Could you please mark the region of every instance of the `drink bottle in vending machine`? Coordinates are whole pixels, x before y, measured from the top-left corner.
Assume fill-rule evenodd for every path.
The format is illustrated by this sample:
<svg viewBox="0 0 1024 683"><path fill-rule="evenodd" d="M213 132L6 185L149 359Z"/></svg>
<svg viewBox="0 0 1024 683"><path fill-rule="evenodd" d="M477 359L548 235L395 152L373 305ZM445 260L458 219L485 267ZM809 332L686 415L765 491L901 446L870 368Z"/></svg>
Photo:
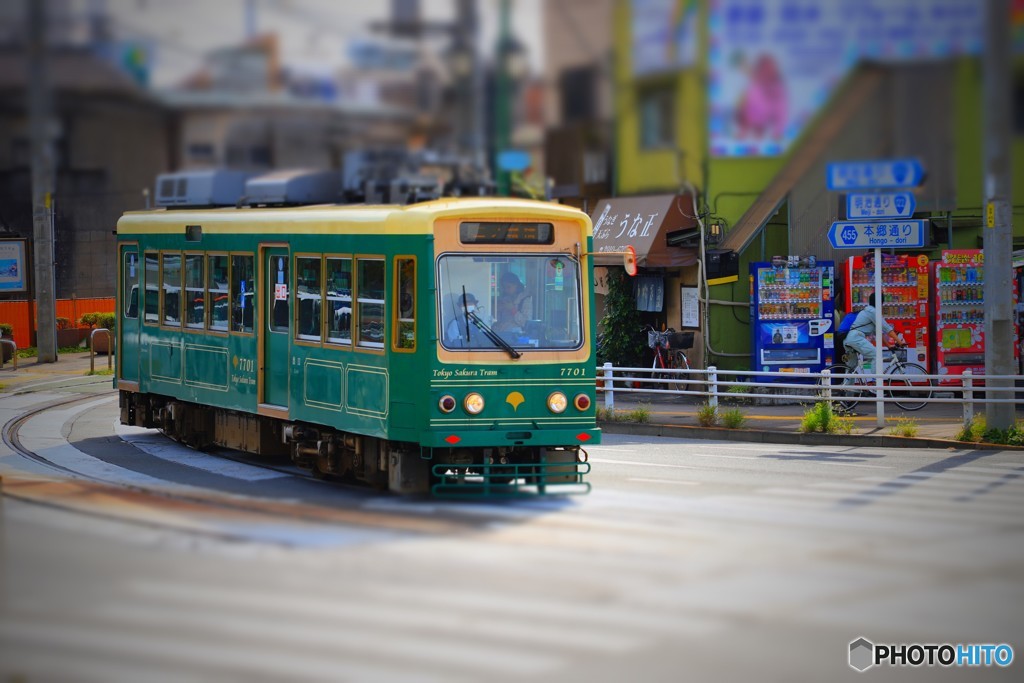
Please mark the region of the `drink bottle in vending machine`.
<svg viewBox="0 0 1024 683"><path fill-rule="evenodd" d="M767 262L750 264L753 369L769 372L817 373L835 362L833 319L834 263L830 261L818 261L812 257L794 258L774 263Z"/></svg>
<svg viewBox="0 0 1024 683"><path fill-rule="evenodd" d="M984 254L982 250L946 250L934 265L932 296L935 314L934 354L936 359L935 374L947 376L939 381L939 386L961 386L963 372L969 368L973 374L983 374L985 370ZM1019 338L1015 333L1014 350L1019 363ZM1018 288L1015 280L1013 294L1015 307L1018 300Z"/></svg>
<svg viewBox="0 0 1024 683"><path fill-rule="evenodd" d="M929 260L926 255L882 254L883 317L894 327L897 334L902 334L908 346L908 360L928 368L931 358L929 300ZM846 278L845 297L846 311L856 313L865 307L869 296L874 290L873 251L863 256L853 256L846 260L844 269Z"/></svg>

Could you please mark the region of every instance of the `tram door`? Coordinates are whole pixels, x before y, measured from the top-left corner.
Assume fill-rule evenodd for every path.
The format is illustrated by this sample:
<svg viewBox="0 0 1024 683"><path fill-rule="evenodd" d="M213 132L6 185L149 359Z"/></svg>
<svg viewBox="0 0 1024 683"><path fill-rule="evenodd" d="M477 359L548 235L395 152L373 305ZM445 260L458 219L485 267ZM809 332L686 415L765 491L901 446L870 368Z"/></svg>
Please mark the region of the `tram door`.
<svg viewBox="0 0 1024 683"><path fill-rule="evenodd" d="M262 280L265 284L262 308L264 312L262 351L262 361L260 369L261 403L279 407L288 407L288 385L290 369L291 305L289 262L288 250L283 247L263 247L261 263L264 271Z"/></svg>
<svg viewBox="0 0 1024 683"><path fill-rule="evenodd" d="M140 331L139 310L141 265L139 261L137 245L122 245L120 256L120 309L117 313L119 339L116 345L116 354L118 369L118 377L131 382L139 382L139 357Z"/></svg>

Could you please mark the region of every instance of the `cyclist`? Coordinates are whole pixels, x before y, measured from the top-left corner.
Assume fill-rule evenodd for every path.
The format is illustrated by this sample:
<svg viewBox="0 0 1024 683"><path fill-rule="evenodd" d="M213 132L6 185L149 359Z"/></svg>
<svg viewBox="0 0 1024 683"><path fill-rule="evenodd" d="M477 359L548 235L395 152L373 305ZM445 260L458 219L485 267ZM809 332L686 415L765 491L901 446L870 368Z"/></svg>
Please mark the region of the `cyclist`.
<svg viewBox="0 0 1024 683"><path fill-rule="evenodd" d="M874 371L875 346L867 337L875 334L876 299L875 294L871 292L868 305L858 313L844 341L844 347L849 352L860 353L864 359L864 367L866 371ZM899 342L892 325L882 318L882 329L888 341L888 346L896 346Z"/></svg>

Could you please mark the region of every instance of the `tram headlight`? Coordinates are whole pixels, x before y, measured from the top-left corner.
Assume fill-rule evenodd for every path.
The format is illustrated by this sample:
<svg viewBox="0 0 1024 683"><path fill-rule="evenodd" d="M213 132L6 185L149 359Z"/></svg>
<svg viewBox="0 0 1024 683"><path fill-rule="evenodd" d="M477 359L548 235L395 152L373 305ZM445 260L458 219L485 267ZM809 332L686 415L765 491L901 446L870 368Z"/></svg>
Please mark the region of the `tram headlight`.
<svg viewBox="0 0 1024 683"><path fill-rule="evenodd" d="M478 393L474 392L466 395L464 399L463 405L466 412L473 415L479 414L484 409L484 398Z"/></svg>
<svg viewBox="0 0 1024 683"><path fill-rule="evenodd" d="M450 395L444 395L439 399L438 404L439 409L444 413L451 413L457 405L456 399Z"/></svg>
<svg viewBox="0 0 1024 683"><path fill-rule="evenodd" d="M585 411L590 408L591 402L590 397L586 394L581 393L575 396L574 401L574 405L577 410L581 411Z"/></svg>
<svg viewBox="0 0 1024 683"><path fill-rule="evenodd" d="M556 391L549 395L547 399L547 405L550 411L554 413L561 413L566 410L568 403L566 395L560 391Z"/></svg>

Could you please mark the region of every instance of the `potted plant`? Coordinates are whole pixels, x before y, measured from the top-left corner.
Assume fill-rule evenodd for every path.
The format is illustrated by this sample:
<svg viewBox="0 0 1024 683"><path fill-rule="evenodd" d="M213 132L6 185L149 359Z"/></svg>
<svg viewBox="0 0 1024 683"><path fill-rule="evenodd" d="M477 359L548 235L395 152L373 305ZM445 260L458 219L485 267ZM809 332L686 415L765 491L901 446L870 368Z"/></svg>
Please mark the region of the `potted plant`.
<svg viewBox="0 0 1024 683"><path fill-rule="evenodd" d="M0 322L0 338L13 340L13 328L12 324ZM13 352L10 346L6 344L2 344L0 347L0 351L3 355L3 362L5 363L11 360Z"/></svg>
<svg viewBox="0 0 1024 683"><path fill-rule="evenodd" d="M73 326L71 321L65 317L56 317L56 329L57 345L59 348L74 347L79 346L85 337L87 330L79 327Z"/></svg>
<svg viewBox="0 0 1024 683"><path fill-rule="evenodd" d="M83 314L80 319L80 323L85 326L91 329L96 329L103 328L110 331L109 340L106 334L98 334L93 337L89 332L91 340L92 338L93 350L97 353L109 353L114 345L114 328L116 320L116 316L111 312L94 312Z"/></svg>

